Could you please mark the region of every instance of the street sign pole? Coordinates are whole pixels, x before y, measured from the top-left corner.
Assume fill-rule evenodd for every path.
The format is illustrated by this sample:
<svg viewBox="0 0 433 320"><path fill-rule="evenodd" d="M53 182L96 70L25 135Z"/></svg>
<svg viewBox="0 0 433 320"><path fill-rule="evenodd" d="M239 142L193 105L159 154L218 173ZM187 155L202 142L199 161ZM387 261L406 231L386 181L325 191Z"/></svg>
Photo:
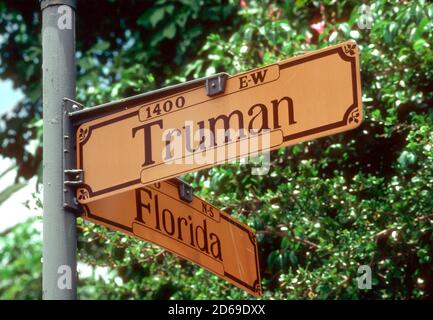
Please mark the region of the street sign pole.
<svg viewBox="0 0 433 320"><path fill-rule="evenodd" d="M39 0L42 13L43 80L43 238L43 299L50 300L71 300L76 299L76 248L77 244L76 231L76 215L65 208L63 201L64 195L64 181L63 116L63 97L75 99L75 16L76 0Z"/></svg>

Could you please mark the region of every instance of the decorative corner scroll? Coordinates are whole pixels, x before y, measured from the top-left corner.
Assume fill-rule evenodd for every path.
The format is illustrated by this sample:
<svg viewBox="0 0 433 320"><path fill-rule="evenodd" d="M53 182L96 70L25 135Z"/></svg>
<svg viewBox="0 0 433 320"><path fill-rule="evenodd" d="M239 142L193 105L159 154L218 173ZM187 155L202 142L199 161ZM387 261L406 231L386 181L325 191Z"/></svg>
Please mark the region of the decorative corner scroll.
<svg viewBox="0 0 433 320"><path fill-rule="evenodd" d="M356 53L356 44L354 43L349 43L343 46L343 50L344 54L345 54L350 57L354 57Z"/></svg>
<svg viewBox="0 0 433 320"><path fill-rule="evenodd" d="M87 138L89 132L89 128L87 127L80 127L79 130L78 135L80 144L81 143Z"/></svg>
<svg viewBox="0 0 433 320"><path fill-rule="evenodd" d="M77 199L80 201L88 199L90 196L89 191L85 187L83 188L78 188L77 191Z"/></svg>
<svg viewBox="0 0 433 320"><path fill-rule="evenodd" d="M348 118L348 124L349 124L353 122L357 124L360 122L359 116L360 118L360 113L358 109L359 108L357 108L352 111L351 112Z"/></svg>

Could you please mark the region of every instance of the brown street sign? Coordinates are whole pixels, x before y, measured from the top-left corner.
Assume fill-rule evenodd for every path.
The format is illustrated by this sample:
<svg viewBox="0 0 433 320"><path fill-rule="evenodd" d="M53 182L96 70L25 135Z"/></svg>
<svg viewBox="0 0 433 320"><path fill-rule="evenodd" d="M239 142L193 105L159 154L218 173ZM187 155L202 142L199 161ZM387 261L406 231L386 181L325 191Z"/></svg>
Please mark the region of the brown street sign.
<svg viewBox="0 0 433 320"><path fill-rule="evenodd" d="M177 176L210 167L259 152L270 150L353 129L360 125L363 119L358 48L354 42L349 41L341 44L309 53L226 78L222 76L209 81L206 87L201 82L192 82L138 99L125 99L117 103L118 111L84 123L77 130L77 165L83 172L84 182L77 191L79 203L85 203Z"/></svg>
<svg viewBox="0 0 433 320"><path fill-rule="evenodd" d="M254 232L247 226L235 220L231 216L192 194L191 190L178 179L170 179L89 203L83 206L85 211L83 218L155 244L168 250L205 268L251 294L257 297L261 295L261 285L259 267L257 242Z"/></svg>

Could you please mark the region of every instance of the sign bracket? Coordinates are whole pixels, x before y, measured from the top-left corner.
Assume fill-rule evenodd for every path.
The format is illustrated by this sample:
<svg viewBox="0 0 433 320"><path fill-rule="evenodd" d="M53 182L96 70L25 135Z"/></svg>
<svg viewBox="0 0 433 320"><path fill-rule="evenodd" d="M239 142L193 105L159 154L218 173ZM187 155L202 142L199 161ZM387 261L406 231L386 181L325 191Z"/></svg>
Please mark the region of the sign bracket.
<svg viewBox="0 0 433 320"><path fill-rule="evenodd" d="M138 104L144 104L155 99L169 95L179 93L189 88L198 88L204 86L205 89L208 96L213 96L225 91L225 87L229 74L222 72L208 77L196 79L183 83L177 84L126 98L120 100L99 105L89 108L81 108L70 111L70 118L74 126L78 126L85 123L129 108L124 106L127 104L132 107Z"/></svg>
<svg viewBox="0 0 433 320"><path fill-rule="evenodd" d="M76 129L70 118L70 113L81 110L85 107L83 105L73 100L67 98L63 98L63 123L62 127L63 135L63 179L62 183L63 187L63 205L64 209L77 214L81 214L83 211L81 206L76 199L76 188L84 183L84 172L80 169L76 169Z"/></svg>
<svg viewBox="0 0 433 320"><path fill-rule="evenodd" d="M227 78L228 80L228 75L223 73L222 74L218 74L214 76L207 78L205 83L206 91L208 96L214 96L225 91L225 86Z"/></svg>
<svg viewBox="0 0 433 320"><path fill-rule="evenodd" d="M180 199L188 203L191 203L193 199L193 189L190 185L179 179L178 178L179 183L178 187Z"/></svg>

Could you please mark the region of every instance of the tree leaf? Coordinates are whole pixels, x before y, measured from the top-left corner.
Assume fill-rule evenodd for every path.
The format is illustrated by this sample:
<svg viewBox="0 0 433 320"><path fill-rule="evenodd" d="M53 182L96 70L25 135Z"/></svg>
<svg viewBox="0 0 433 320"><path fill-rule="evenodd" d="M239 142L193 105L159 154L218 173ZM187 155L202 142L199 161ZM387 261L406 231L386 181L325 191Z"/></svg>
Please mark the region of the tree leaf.
<svg viewBox="0 0 433 320"><path fill-rule="evenodd" d="M165 8L163 7L159 8L158 8L155 10L153 12L150 16L149 19L152 26L153 27L155 27L157 23L163 19L165 14Z"/></svg>
<svg viewBox="0 0 433 320"><path fill-rule="evenodd" d="M172 39L176 34L176 27L175 23L170 23L169 25L165 27L163 31L163 35L165 38Z"/></svg>

